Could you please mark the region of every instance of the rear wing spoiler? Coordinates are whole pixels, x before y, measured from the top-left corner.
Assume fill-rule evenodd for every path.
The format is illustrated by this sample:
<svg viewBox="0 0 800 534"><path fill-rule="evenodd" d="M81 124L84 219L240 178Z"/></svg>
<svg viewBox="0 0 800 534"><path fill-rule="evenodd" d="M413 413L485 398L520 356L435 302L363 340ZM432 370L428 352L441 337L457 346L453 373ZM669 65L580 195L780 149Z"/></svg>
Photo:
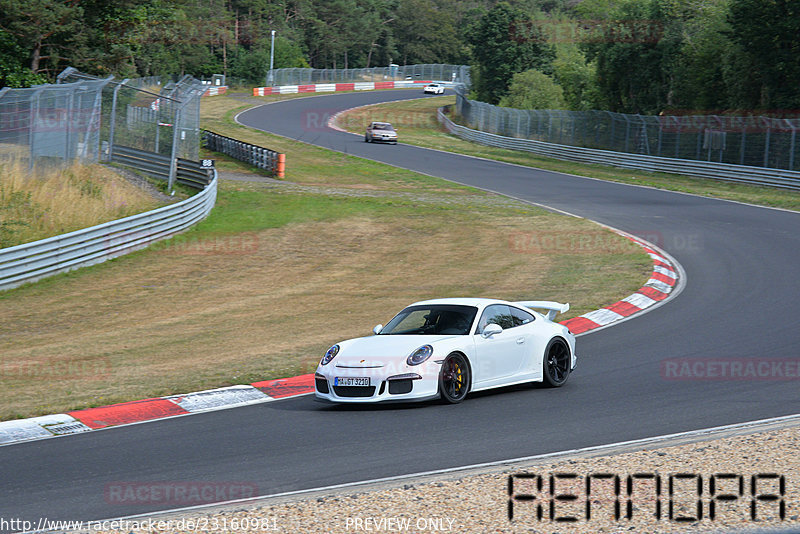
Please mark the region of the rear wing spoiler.
<svg viewBox="0 0 800 534"><path fill-rule="evenodd" d="M534 309L541 309L548 310L546 316L548 320L554 320L557 314L567 312L570 308L569 303L564 304L552 301L519 301L512 304Z"/></svg>

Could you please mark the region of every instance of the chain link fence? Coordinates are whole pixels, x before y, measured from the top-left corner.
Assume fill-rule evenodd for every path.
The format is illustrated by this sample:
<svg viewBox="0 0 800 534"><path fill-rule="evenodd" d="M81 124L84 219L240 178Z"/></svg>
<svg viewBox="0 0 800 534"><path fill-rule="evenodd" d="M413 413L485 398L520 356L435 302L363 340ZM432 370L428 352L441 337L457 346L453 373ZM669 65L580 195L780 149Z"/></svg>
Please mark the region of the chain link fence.
<svg viewBox="0 0 800 534"><path fill-rule="evenodd" d="M176 81L155 77L111 81L103 92L102 120L102 136L105 148L104 153L109 159L113 156L114 146L118 145L163 155L197 161L199 157L200 129L200 100L206 88L201 81L187 75ZM69 67L57 77L59 84L93 79L93 77Z"/></svg>
<svg viewBox="0 0 800 534"><path fill-rule="evenodd" d="M663 157L792 170L798 170L800 160L797 133L800 128L800 118L775 118L764 116L739 116L717 115L650 116L597 111L522 110L496 106L469 99L459 92L456 105L458 122L481 131L504 136L535 140L565 145Z"/></svg>
<svg viewBox="0 0 800 534"><path fill-rule="evenodd" d="M469 86L469 67L462 65L436 64L421 64L415 65L379 67L354 69L330 69L288 68L274 69L268 72L266 79L266 86L275 86L322 83L377 82L382 81L431 80L459 83Z"/></svg>
<svg viewBox="0 0 800 534"><path fill-rule="evenodd" d="M0 88L0 157L5 159L12 158L27 162L32 167L35 162L50 163L75 160L93 162L99 159L99 142L101 134L103 92L113 78L80 80L58 85L50 84L21 89Z"/></svg>
<svg viewBox="0 0 800 534"><path fill-rule="evenodd" d="M170 157L197 161L199 157L200 131L200 99L206 89L202 82L189 76L173 81L152 77L117 81L112 77L102 79L68 68L58 76L58 83L20 89L0 88L0 158L24 161L30 167L44 163L60 164L73 161L90 163L113 158L114 146L123 146ZM170 176L170 188L175 177Z"/></svg>

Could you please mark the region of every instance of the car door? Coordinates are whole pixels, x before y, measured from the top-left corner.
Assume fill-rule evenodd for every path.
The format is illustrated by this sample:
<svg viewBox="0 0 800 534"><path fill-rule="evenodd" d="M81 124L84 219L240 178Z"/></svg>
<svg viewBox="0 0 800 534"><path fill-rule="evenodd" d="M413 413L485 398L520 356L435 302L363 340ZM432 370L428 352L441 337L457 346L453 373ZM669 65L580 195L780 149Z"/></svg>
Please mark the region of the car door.
<svg viewBox="0 0 800 534"><path fill-rule="evenodd" d="M509 306L502 304L492 304L485 308L473 334L475 349L476 369L473 369L476 387L488 387L518 373L526 355L526 337L521 329L515 328L515 319ZM503 328L502 333L486 336L482 333L485 326L492 323L497 324Z"/></svg>

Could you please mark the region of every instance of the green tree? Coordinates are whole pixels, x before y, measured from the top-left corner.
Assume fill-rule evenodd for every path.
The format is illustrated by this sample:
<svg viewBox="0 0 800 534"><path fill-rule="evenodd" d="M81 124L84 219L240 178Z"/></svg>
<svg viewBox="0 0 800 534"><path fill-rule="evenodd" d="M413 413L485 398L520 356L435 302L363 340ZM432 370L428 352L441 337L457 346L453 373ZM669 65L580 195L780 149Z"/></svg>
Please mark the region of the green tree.
<svg viewBox="0 0 800 534"><path fill-rule="evenodd" d="M566 105L562 88L549 76L535 69L531 69L514 75L507 94L500 99L499 106L521 109L565 109Z"/></svg>
<svg viewBox="0 0 800 534"><path fill-rule="evenodd" d="M800 3L795 0L732 0L728 20L730 27L730 38L738 47L739 60L737 66L748 68L737 75L750 78L754 83L736 86L737 92L733 99L735 105L750 107L794 109L800 108Z"/></svg>
<svg viewBox="0 0 800 534"><path fill-rule="evenodd" d="M674 92L671 103L674 107L691 110L691 113L708 113L725 108L729 104L730 85L725 78L726 67L730 62L734 53L733 46L727 35L728 28L727 17L729 0L707 0L703 2L694 2L682 0L673 11L673 19L680 21L681 31L681 39L679 57L672 74Z"/></svg>
<svg viewBox="0 0 800 534"><path fill-rule="evenodd" d="M463 46L457 27L455 11L446 6L440 6L439 3L426 0L404 0L399 6L396 12L396 19L393 25L399 54L398 63L403 64L430 63L448 63L462 59Z"/></svg>
<svg viewBox="0 0 800 534"><path fill-rule="evenodd" d="M677 4L671 4L669 0L626 0L613 5L596 2L579 5L582 15L588 18L600 18L603 23L585 37L584 49L590 61L596 61L598 74L597 79L601 95L612 111L635 113L658 113L666 107L674 106L674 73L680 61L681 20L675 18L671 10Z"/></svg>
<svg viewBox="0 0 800 534"><path fill-rule="evenodd" d="M23 64L22 58L26 56L23 48L18 45L11 35L4 31L0 30L0 88L5 87L28 87L35 84L45 83L47 79L43 76L34 74L27 65Z"/></svg>
<svg viewBox="0 0 800 534"><path fill-rule="evenodd" d="M83 9L79 3L54 0L3 0L0 16L0 28L12 36L19 45L26 47L30 70L35 74L53 72L63 65L63 58L75 53L86 40L87 32L83 22Z"/></svg>
<svg viewBox="0 0 800 534"><path fill-rule="evenodd" d="M596 81L597 77L596 64L587 62L586 58L575 43L556 44L556 56L553 62L553 78L563 89L563 96L569 110L578 110L604 109L605 106Z"/></svg>
<svg viewBox="0 0 800 534"><path fill-rule="evenodd" d="M533 22L529 16L506 2L499 2L481 18L471 31L471 41L475 63L473 78L474 89L479 100L496 104L506 92L514 74L531 69L536 69L546 73L552 72L553 46L546 43L539 26Z"/></svg>

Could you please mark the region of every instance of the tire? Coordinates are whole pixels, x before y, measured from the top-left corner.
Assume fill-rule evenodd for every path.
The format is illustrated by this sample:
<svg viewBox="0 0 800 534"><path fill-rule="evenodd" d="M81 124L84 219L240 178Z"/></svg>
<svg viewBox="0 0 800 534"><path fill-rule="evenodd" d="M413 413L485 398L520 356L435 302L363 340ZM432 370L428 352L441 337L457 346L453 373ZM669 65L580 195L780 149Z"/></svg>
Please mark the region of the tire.
<svg viewBox="0 0 800 534"><path fill-rule="evenodd" d="M459 353L453 353L448 356L443 363L439 378L439 391L441 398L445 403L452 404L460 403L466 396L469 391L471 384L471 373L466 357Z"/></svg>
<svg viewBox="0 0 800 534"><path fill-rule="evenodd" d="M365 135L364 140L367 144L368 143L370 142L369 138L366 136Z"/></svg>
<svg viewBox="0 0 800 534"><path fill-rule="evenodd" d="M560 338L554 338L549 342L545 352L543 363L543 380L544 384L550 387L559 387L566 383L571 371L571 356L569 348L566 342Z"/></svg>

